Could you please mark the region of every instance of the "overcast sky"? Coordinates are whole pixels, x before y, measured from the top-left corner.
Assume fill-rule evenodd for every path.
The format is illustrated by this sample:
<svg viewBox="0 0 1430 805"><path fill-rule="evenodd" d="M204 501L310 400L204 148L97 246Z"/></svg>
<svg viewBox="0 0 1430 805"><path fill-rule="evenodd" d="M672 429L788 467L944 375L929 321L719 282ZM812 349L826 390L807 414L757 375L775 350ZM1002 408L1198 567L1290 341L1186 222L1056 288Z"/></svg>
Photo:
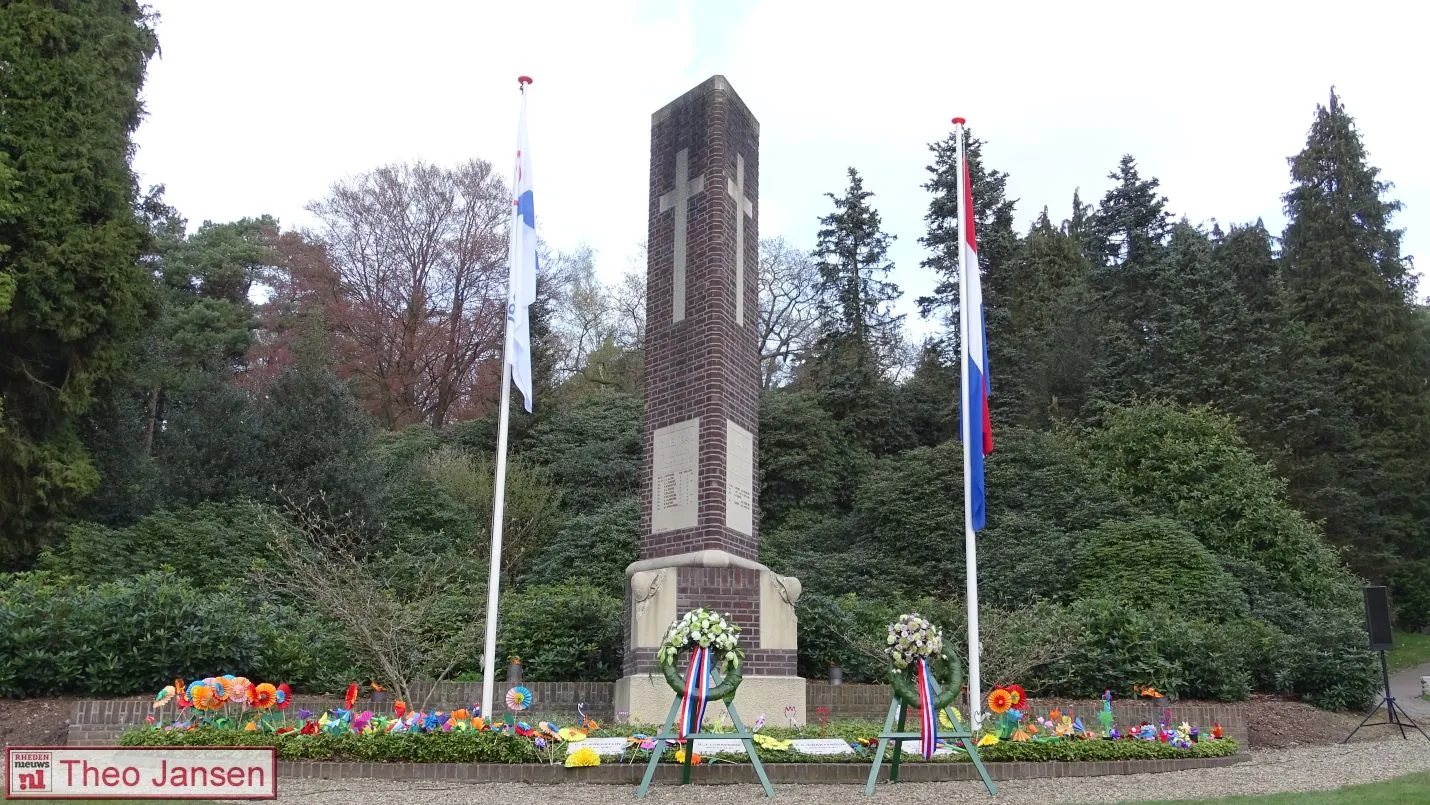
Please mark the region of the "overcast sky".
<svg viewBox="0 0 1430 805"><path fill-rule="evenodd" d="M1274 233L1284 226L1280 198L1290 183L1286 158L1302 148L1314 111L1334 83L1358 123L1371 157L1406 208L1397 219L1409 254L1430 252L1430 164L1421 141L1430 124L1423 87L1425 14L1406 2L1196 2L1176 5L1146 2L1008 3L733 0L587 0L583 2L439 2L435 0L150 0L158 12L161 55L150 64L136 166L145 185L159 184L192 225L269 213L291 229L312 225L303 207L339 179L395 161L420 159L445 165L481 157L509 173L515 144L518 74L532 75L529 118L538 229L557 248L595 248L598 272L610 281L628 269L646 232L650 114L712 74L724 74L761 122L760 232L811 247L830 191L843 191L847 166L858 167L895 242L891 254L907 305L933 285L921 268L929 143L947 136L954 115L966 116L992 168L1008 171L1022 229L1047 205L1056 221L1066 217L1074 187L1094 203L1112 184L1106 176L1124 152L1136 156L1144 176L1158 176L1172 211L1199 223L1265 220Z"/></svg>

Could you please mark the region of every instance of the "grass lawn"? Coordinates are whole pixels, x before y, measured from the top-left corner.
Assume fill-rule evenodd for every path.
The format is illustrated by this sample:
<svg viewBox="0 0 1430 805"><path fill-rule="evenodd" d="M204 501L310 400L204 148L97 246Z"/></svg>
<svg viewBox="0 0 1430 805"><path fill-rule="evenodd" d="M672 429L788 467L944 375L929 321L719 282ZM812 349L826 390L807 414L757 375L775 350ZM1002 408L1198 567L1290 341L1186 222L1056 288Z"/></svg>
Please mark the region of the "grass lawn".
<svg viewBox="0 0 1430 805"><path fill-rule="evenodd" d="M1308 793L1303 792L1261 796L1176 801L1204 805L1371 805L1399 805L1403 803L1430 802L1430 772L1410 775L1378 783L1344 787L1336 790Z"/></svg>
<svg viewBox="0 0 1430 805"><path fill-rule="evenodd" d="M1388 669L1393 673L1420 665L1430 663L1430 635L1425 634L1396 631L1394 635L1394 649L1387 654Z"/></svg>

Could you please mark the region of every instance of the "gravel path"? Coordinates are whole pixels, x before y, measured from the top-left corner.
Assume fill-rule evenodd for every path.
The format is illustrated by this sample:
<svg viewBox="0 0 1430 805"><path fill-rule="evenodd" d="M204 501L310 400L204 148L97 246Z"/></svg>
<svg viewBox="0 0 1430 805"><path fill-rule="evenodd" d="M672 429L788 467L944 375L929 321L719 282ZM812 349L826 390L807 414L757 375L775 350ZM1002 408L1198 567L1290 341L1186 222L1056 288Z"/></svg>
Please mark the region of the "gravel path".
<svg viewBox="0 0 1430 805"><path fill-rule="evenodd" d="M1430 665L1422 665L1395 673L1391 677L1391 688L1398 707L1403 708L1413 721L1430 732L1430 701L1421 698L1420 676L1430 676ZM1379 720L1384 721L1386 716L1383 708L1378 715Z"/></svg>
<svg viewBox="0 0 1430 805"><path fill-rule="evenodd" d="M1406 741L1392 740L1255 752L1252 760L1231 767L1145 775L1000 782L996 804L1011 805L1042 803L1111 803L1129 800L1176 799L1328 789L1354 784L1372 782L1430 769L1430 743L1423 739ZM538 802L544 805L593 805L634 802L634 786L580 785L561 786L487 785L377 781L282 780L278 803L310 805L396 805L432 802L457 805L498 802ZM871 799L863 798L863 785L834 785L776 786L776 801L793 805L823 805L965 801L988 801L980 782L882 784ZM765 799L758 786L700 785L697 777L695 786L653 785L645 802L704 804L756 803Z"/></svg>

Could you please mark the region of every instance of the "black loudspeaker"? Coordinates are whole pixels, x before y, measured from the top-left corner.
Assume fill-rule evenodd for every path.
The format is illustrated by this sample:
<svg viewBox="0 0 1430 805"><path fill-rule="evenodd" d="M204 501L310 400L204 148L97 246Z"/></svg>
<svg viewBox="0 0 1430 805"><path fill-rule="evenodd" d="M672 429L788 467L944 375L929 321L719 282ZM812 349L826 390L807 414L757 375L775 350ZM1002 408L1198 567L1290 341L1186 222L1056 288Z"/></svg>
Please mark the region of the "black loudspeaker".
<svg viewBox="0 0 1430 805"><path fill-rule="evenodd" d="M1370 649L1374 651L1388 651L1393 649L1393 638L1387 586L1365 586L1363 590L1366 615L1367 630L1369 635Z"/></svg>

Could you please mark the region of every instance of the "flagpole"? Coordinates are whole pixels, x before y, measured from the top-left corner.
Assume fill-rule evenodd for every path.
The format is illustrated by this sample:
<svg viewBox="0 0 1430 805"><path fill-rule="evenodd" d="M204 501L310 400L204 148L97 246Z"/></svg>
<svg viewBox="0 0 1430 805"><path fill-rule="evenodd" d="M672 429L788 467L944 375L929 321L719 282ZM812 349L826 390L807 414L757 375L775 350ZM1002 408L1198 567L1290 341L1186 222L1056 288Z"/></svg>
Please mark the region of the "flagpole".
<svg viewBox="0 0 1430 805"><path fill-rule="evenodd" d="M969 271L979 271L979 267L966 265L965 223L968 212L962 208L967 202L965 158L965 119L958 117L952 120L955 127L957 191L958 197L957 235L960 282L961 408L963 456L966 574L968 621L969 706L972 730L977 730L981 726L982 714L979 609L976 546L976 534L973 527L973 508L971 474L973 442L976 435L981 440L982 434L971 434L972 419L968 414L971 404L969 335L973 322L967 301Z"/></svg>
<svg viewBox="0 0 1430 805"><path fill-rule="evenodd" d="M490 722L493 717L496 659L497 615L500 596L500 570L504 517L504 502L512 378L511 356L513 319L508 315L504 332L502 386L495 471L487 612L483 664L483 685L481 716ZM509 305L515 294L515 245L517 220L512 222L509 277ZM532 80L523 76L518 80L521 96L521 116L524 121L526 104L525 87Z"/></svg>

